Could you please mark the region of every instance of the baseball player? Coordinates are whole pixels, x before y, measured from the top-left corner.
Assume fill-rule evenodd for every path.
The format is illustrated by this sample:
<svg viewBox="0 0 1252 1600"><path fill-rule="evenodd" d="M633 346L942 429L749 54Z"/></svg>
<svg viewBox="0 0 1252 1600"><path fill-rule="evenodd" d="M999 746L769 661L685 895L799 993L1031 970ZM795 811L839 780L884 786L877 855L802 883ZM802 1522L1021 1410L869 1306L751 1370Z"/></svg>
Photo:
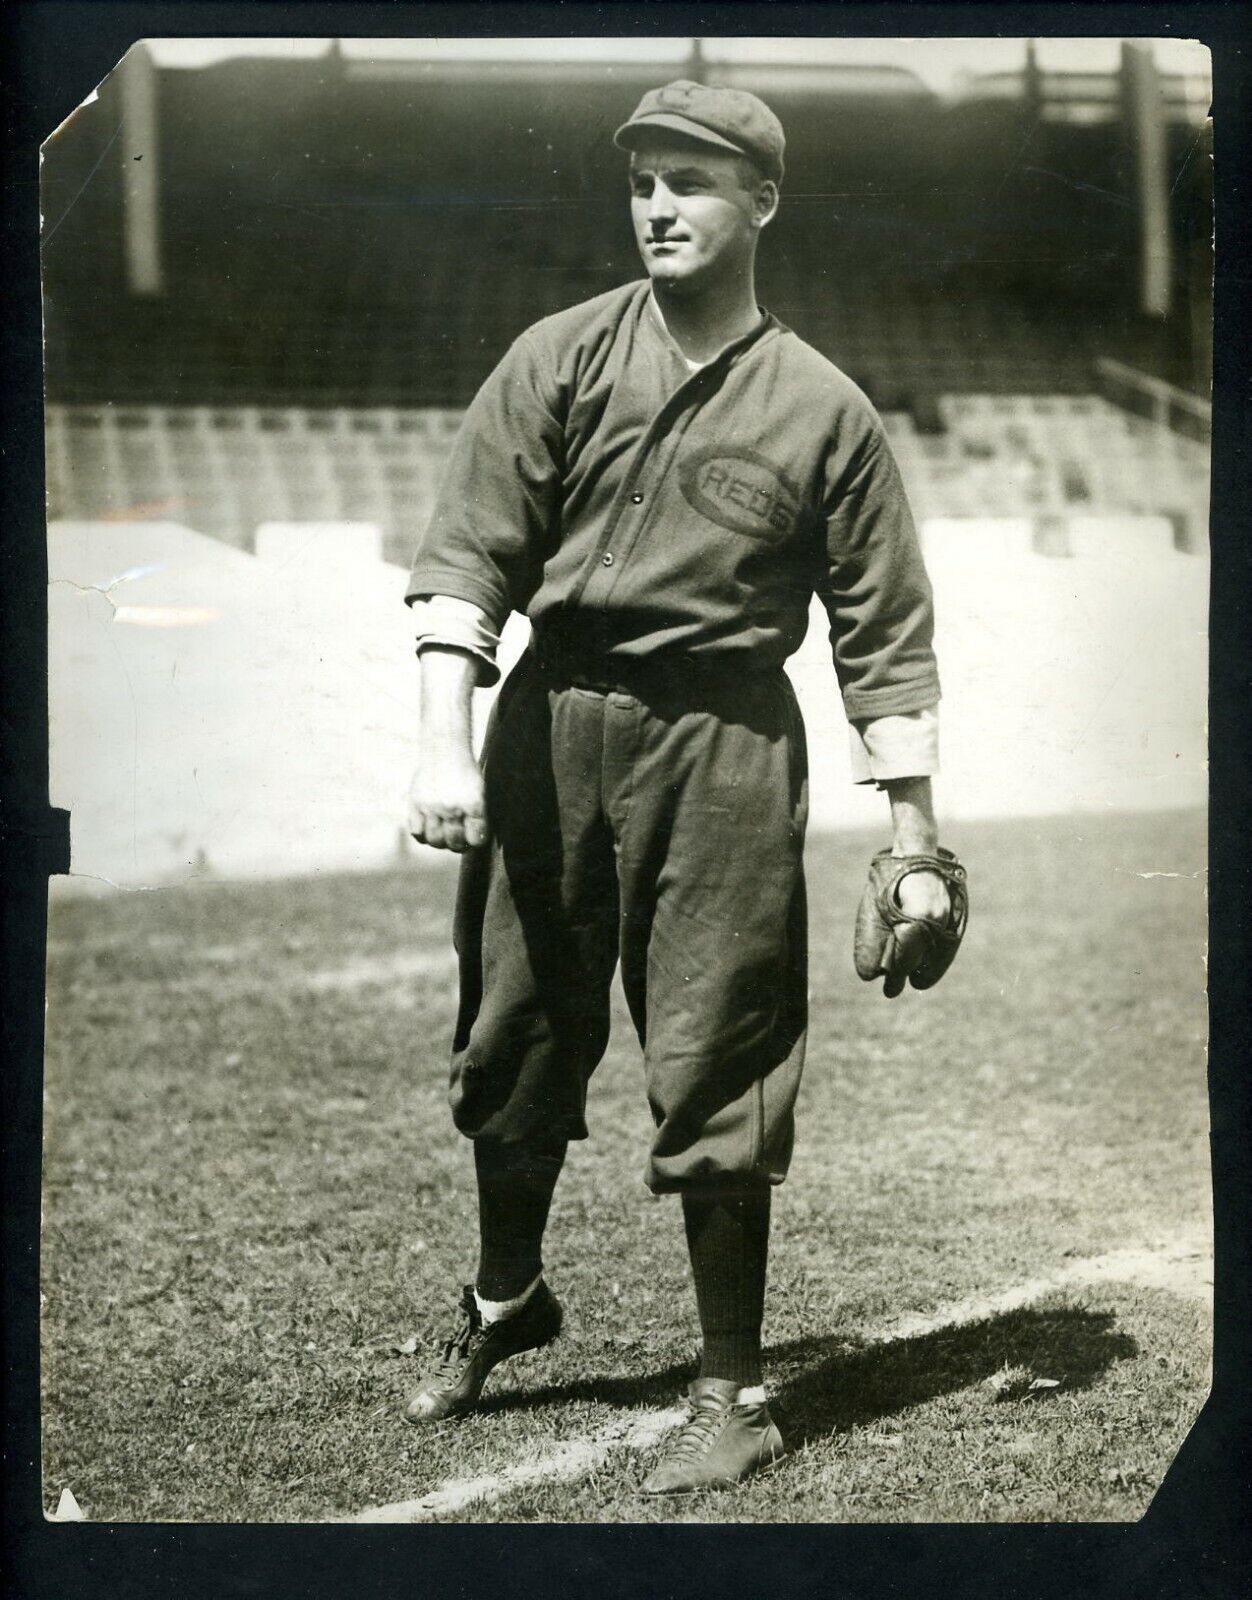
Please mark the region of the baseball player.
<svg viewBox="0 0 1252 1600"><path fill-rule="evenodd" d="M779 203L785 136L776 116L753 94L681 81L647 93L615 141L630 154L630 210L646 277L534 324L513 345L470 405L409 582L422 666L421 754L409 801L413 837L464 854L455 918L461 985L449 1090L455 1125L473 1141L480 1235L476 1280L462 1292L463 1320L406 1405L409 1421L429 1424L472 1411L495 1364L556 1337L563 1313L542 1272L547 1211L569 1140L586 1137L585 1089L608 1041L610 979L617 965L642 1050L654 1133L644 1175L652 1191L680 1196L703 1343L689 1412L642 1487L655 1494L731 1484L784 1454L762 1384L761 1341L771 1191L787 1173L806 1031L806 908L801 856L808 808L804 730L783 662L801 644L815 591L828 609L833 660L853 736L856 776L887 791L894 844L875 859L856 925L856 967L891 993L936 982L954 955L966 914L962 868L938 844L931 798L938 693L930 593L907 503L878 418L856 386L755 301L755 250ZM471 748L471 689L496 681L495 644L510 611L530 616L532 641L495 702L480 767Z"/></svg>

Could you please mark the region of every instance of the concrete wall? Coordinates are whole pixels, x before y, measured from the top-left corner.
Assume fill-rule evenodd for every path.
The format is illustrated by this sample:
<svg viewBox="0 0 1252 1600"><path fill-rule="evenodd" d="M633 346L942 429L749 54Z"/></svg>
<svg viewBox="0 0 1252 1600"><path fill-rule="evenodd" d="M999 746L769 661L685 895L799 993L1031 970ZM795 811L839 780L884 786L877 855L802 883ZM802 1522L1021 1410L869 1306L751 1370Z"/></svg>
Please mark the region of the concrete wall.
<svg viewBox="0 0 1252 1600"><path fill-rule="evenodd" d="M53 803L71 810L72 862L77 884L157 885L200 875L259 876L382 865L400 852L405 787L415 753L418 684L400 569L377 562L344 562L333 526L267 537L259 559L172 524L56 523L50 528L50 674ZM1174 550L1165 523L1095 519L1070 527L1071 558L1034 555L1025 523L931 522L922 535L936 595L943 701L939 810L950 819L1195 806L1204 803L1207 563ZM886 824L886 800L849 782L846 730L830 666L824 616L816 606L808 638L790 665L808 725L815 828ZM516 618L505 635L506 663L524 647L526 627ZM491 695L481 693L479 728Z"/></svg>

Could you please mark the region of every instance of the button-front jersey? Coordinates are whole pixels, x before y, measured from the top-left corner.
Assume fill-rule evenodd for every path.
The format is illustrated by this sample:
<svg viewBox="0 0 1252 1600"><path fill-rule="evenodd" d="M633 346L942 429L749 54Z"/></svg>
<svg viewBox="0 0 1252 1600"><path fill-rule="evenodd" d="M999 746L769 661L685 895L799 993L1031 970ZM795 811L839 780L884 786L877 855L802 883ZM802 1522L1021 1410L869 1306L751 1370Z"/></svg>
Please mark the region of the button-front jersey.
<svg viewBox="0 0 1252 1600"><path fill-rule="evenodd" d="M676 656L750 671L778 667L802 642L814 591L830 615L833 657L849 719L919 711L938 699L930 590L899 474L874 410L850 379L770 315L693 375L660 323L643 280L547 318L518 338L469 408L410 578L409 599L439 593L479 604L498 631L511 609L528 613L539 639L610 669Z"/></svg>

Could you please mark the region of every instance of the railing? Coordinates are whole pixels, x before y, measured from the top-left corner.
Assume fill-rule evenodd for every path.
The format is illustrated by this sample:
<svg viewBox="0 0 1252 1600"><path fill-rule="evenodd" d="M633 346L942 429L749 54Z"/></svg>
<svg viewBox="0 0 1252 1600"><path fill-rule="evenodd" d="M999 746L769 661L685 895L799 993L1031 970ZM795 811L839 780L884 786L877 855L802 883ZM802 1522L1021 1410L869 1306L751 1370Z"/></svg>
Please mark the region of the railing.
<svg viewBox="0 0 1252 1600"><path fill-rule="evenodd" d="M1207 442L1211 437L1211 403L1162 379L1139 371L1111 358L1100 358L1096 363L1096 371L1111 391L1110 399L1132 395L1135 403L1127 408L1149 417L1158 426Z"/></svg>
<svg viewBox="0 0 1252 1600"><path fill-rule="evenodd" d="M366 522L381 528L387 558L404 565L434 503L461 415L459 409L373 409L271 407L51 406L46 407L48 511L54 520L174 520L247 549L262 522ZM1207 424L1206 403L1116 362L1106 362L1101 377L1122 387L1139 410L1089 395L965 393L939 397L940 432L923 435L907 413L888 413L884 420L910 496L920 516L958 518L1115 515L1166 516L1175 521L1178 548L1200 549L1208 521L1208 443L1167 424L1171 409L1193 429Z"/></svg>

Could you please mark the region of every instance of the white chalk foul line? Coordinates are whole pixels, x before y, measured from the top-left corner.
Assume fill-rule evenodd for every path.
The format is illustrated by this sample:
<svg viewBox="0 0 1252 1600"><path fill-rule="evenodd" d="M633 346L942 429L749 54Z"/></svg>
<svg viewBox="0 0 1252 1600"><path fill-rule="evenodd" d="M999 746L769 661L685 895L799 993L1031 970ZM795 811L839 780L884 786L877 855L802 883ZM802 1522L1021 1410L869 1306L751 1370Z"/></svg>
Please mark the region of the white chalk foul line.
<svg viewBox="0 0 1252 1600"><path fill-rule="evenodd" d="M478 1500L498 1498L504 1492L537 1484L581 1478L600 1465L614 1449L643 1449L653 1447L667 1431L680 1424L686 1412L678 1410L638 1413L587 1438L563 1444L532 1461L519 1463L496 1474L446 1482L425 1496L364 1511L350 1520L363 1523L416 1523L455 1512Z"/></svg>
<svg viewBox="0 0 1252 1600"><path fill-rule="evenodd" d="M971 1323L1027 1306L1047 1294L1068 1287L1086 1287L1115 1282L1131 1282L1144 1287L1161 1288L1190 1299L1212 1300L1212 1260L1207 1248L1188 1238L1155 1248L1124 1249L1096 1257L1083 1258L1050 1275L1027 1281L989 1296L977 1296L949 1304L928 1315L907 1315L895 1320L869 1336L869 1342L882 1343L924 1335L944 1327Z"/></svg>
<svg viewBox="0 0 1252 1600"><path fill-rule="evenodd" d="M948 1304L927 1315L908 1315L857 1335L867 1344L886 1344L984 1320L1028 1305L1059 1289L1123 1282L1162 1289L1203 1302L1212 1300L1211 1258L1207 1247L1188 1237L1152 1248L1129 1248L1075 1261L1049 1276L1028 1280L992 1295L971 1297ZM423 1496L362 1511L346 1520L362 1523L421 1523L454 1513L473 1503L496 1498L517 1488L581 1478L602 1464L613 1451L649 1449L684 1418L684 1410L628 1412L616 1422L590 1436L561 1444L532 1460L470 1479L448 1480Z"/></svg>

